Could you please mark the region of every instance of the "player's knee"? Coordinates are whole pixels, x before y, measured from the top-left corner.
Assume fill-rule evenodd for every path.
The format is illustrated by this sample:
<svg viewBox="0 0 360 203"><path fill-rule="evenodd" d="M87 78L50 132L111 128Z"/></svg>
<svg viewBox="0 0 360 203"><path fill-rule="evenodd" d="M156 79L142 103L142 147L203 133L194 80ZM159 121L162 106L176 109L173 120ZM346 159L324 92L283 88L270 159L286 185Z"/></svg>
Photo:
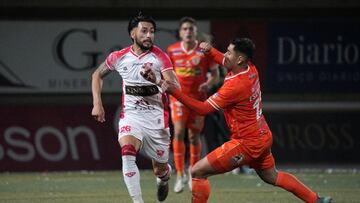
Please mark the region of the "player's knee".
<svg viewBox="0 0 360 203"><path fill-rule="evenodd" d="M137 153L137 152L134 145L130 144L125 144L127 145L123 145L121 149L121 155L124 156L132 156L136 157Z"/></svg>
<svg viewBox="0 0 360 203"><path fill-rule="evenodd" d="M200 141L200 137L197 135L192 135L194 136L189 136L189 140L190 144L195 145L197 145Z"/></svg>
<svg viewBox="0 0 360 203"><path fill-rule="evenodd" d="M153 170L154 175L156 176L160 176L164 174L165 171L166 170L159 167L154 167Z"/></svg>
<svg viewBox="0 0 360 203"><path fill-rule="evenodd" d="M275 185L276 179L277 177L277 173L274 171L270 171L272 172L258 172L259 177L265 182L272 185Z"/></svg>
<svg viewBox="0 0 360 203"><path fill-rule="evenodd" d="M185 127L176 127L174 130L174 137L177 139L183 140L184 139L185 131Z"/></svg>
<svg viewBox="0 0 360 203"><path fill-rule="evenodd" d="M174 138L178 140L184 140L184 132L180 131L175 131L174 134Z"/></svg>
<svg viewBox="0 0 360 203"><path fill-rule="evenodd" d="M207 176L206 172L203 170L202 169L199 165L200 164L196 164L192 167L191 166L191 171L190 171L193 179L194 178L206 178Z"/></svg>

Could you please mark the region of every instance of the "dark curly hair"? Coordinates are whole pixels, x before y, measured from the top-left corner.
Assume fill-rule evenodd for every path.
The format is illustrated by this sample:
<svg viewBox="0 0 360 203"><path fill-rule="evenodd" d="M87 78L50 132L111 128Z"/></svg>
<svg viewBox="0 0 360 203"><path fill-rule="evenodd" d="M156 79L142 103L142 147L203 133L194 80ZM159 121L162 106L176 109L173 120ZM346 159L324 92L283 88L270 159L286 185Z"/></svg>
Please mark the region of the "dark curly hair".
<svg viewBox="0 0 360 203"><path fill-rule="evenodd" d="M235 45L234 46L234 50L240 53L242 53L246 55L249 59L252 59L255 51L255 45L252 41L251 39L247 38L235 38L237 39L232 40L231 44Z"/></svg>
<svg viewBox="0 0 360 203"><path fill-rule="evenodd" d="M148 22L152 24L153 25L155 32L156 30L156 24L154 19L150 16L144 15L141 11L136 15L138 16L136 16L131 19L130 20L128 26L128 30L129 36L133 28L137 27L140 21L141 22Z"/></svg>

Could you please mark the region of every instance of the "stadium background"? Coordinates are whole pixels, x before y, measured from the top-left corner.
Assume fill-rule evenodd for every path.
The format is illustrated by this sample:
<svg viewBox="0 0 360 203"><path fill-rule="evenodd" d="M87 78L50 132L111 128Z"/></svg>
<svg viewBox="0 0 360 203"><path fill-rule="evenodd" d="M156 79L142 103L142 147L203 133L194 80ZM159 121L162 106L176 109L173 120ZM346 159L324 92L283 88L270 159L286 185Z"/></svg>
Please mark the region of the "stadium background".
<svg viewBox="0 0 360 203"><path fill-rule="evenodd" d="M157 20L159 31L156 36L156 43L163 49L176 39L174 35L178 19L184 16L192 16L199 21L200 31L212 34L216 48L224 50L230 39L236 36L246 36L252 38L257 46L255 61L259 68L263 90L264 113L273 132L274 138L273 152L279 164L292 164L311 167L333 166L340 167L359 166L360 138L357 128L360 123L360 22L359 1L294 1L276 0L238 1L234 0L222 1L141 1L137 0L129 1L56 1L34 0L24 1L0 1L0 171L102 170L121 169L120 150L116 141L117 112L121 101L119 81L114 73L111 78L106 78L103 97L107 120L105 124L96 123L90 115L92 104L90 86L91 73L110 51L127 46L130 42L126 29L127 21L140 10L151 15ZM213 114L207 117L204 141L209 151L226 139L226 130L222 127L223 117L219 114ZM141 168L149 168L149 162L140 156L138 161Z"/></svg>

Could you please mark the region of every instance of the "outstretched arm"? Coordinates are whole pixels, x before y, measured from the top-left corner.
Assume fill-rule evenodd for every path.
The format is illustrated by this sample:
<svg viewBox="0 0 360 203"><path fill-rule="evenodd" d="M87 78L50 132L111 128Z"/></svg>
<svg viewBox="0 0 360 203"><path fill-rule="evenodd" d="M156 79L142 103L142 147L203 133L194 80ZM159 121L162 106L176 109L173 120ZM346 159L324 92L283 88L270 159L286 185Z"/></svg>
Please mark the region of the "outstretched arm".
<svg viewBox="0 0 360 203"><path fill-rule="evenodd" d="M177 77L174 70L173 69L169 69L161 73L164 79L158 78L156 76L152 69L148 66L144 66L140 73L145 79L161 87L164 82L167 81L171 82L172 84L173 82L176 87L176 88L180 88L180 85Z"/></svg>
<svg viewBox="0 0 360 203"><path fill-rule="evenodd" d="M94 72L92 75L92 89L93 103L93 107L91 115L93 116L95 120L101 122L105 122L105 112L102 103L101 94L103 82L103 77L104 77L110 73L112 71L107 67L106 67L105 63L102 63Z"/></svg>
<svg viewBox="0 0 360 203"><path fill-rule="evenodd" d="M209 58L210 58L216 63L220 65L223 65L224 63L224 54L219 51L211 46L212 45L206 42L202 42L199 46L205 54L208 54Z"/></svg>
<svg viewBox="0 0 360 203"><path fill-rule="evenodd" d="M176 88L175 84L172 83L168 81L164 81L161 88L173 96L179 101L189 108L194 111L198 114L203 116L215 111L217 109L215 109L206 101L203 102L190 97L185 94L182 93L180 89Z"/></svg>

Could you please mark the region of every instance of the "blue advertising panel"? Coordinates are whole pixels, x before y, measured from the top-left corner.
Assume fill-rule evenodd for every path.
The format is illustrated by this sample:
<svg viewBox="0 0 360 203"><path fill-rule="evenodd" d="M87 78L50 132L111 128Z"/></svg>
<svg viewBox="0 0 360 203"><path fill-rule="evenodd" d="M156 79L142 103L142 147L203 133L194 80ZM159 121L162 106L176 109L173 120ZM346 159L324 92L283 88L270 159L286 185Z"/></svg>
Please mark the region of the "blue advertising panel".
<svg viewBox="0 0 360 203"><path fill-rule="evenodd" d="M360 92L360 23L356 22L276 22L268 24L268 38L266 74L266 86L269 91L283 93L305 92L312 93L356 93Z"/></svg>

